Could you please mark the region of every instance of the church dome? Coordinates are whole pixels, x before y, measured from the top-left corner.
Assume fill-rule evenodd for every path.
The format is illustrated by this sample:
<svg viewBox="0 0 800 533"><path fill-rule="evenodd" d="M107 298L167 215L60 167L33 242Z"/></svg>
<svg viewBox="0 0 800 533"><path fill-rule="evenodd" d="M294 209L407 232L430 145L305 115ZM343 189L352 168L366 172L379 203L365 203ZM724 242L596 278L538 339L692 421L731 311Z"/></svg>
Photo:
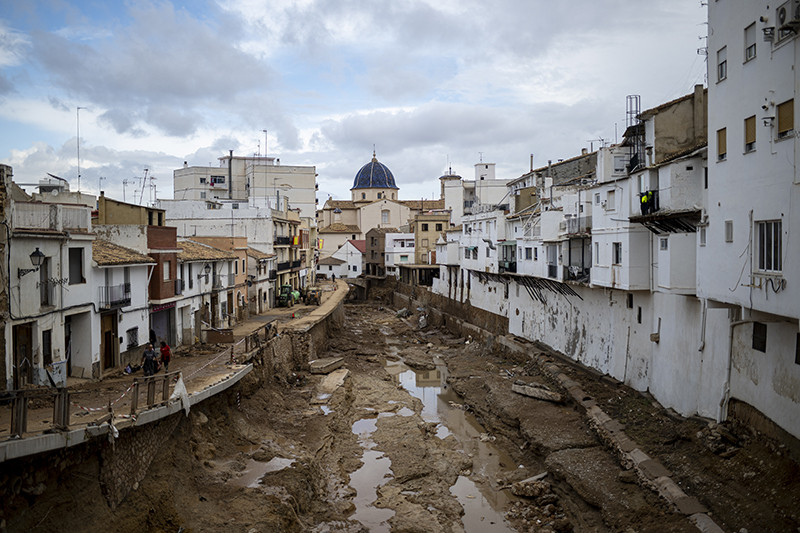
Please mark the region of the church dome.
<svg viewBox="0 0 800 533"><path fill-rule="evenodd" d="M396 185L392 172L383 164L379 162L373 153L373 159L361 168L356 175L352 189L380 188L383 189L399 189Z"/></svg>

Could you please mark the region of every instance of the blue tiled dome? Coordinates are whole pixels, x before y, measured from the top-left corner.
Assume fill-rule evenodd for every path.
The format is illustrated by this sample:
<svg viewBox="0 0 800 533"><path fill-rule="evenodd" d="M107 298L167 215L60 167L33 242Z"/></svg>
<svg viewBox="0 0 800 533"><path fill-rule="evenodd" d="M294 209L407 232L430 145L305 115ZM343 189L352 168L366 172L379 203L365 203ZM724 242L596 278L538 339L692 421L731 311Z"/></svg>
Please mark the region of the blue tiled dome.
<svg viewBox="0 0 800 533"><path fill-rule="evenodd" d="M356 175L352 189L376 188L389 189L399 189L396 185L392 172L386 166L379 162L373 153L373 159L361 168Z"/></svg>

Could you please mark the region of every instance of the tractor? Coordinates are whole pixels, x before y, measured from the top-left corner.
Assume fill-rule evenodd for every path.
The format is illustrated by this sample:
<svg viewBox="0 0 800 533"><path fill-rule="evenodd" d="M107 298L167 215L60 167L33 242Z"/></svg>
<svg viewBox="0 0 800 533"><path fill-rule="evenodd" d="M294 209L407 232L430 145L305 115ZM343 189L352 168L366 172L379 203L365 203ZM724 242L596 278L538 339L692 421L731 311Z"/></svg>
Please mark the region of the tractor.
<svg viewBox="0 0 800 533"><path fill-rule="evenodd" d="M295 299L293 293L293 289L291 285L286 284L281 286L277 300L278 307L291 307L295 304Z"/></svg>

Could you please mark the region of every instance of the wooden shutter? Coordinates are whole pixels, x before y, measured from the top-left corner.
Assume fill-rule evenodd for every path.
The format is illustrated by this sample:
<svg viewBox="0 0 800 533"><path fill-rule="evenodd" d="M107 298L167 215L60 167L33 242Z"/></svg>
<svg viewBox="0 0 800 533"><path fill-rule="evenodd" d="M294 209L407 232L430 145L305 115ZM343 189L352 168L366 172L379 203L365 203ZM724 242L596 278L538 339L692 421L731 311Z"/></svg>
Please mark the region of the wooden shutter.
<svg viewBox="0 0 800 533"><path fill-rule="evenodd" d="M785 134L794 129L793 120L794 112L793 99L778 105L778 132L779 136L785 135Z"/></svg>
<svg viewBox="0 0 800 533"><path fill-rule="evenodd" d="M756 119L755 115L745 119L745 146L749 145L756 142Z"/></svg>
<svg viewBox="0 0 800 533"><path fill-rule="evenodd" d="M717 131L717 151L718 159L724 159L727 153L726 128L723 128Z"/></svg>

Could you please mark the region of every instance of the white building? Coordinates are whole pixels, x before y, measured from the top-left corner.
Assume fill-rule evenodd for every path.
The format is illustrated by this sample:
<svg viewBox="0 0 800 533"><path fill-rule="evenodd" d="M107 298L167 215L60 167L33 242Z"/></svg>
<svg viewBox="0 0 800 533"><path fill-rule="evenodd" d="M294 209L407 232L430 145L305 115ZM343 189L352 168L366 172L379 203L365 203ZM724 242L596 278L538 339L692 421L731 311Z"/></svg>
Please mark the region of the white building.
<svg viewBox="0 0 800 533"><path fill-rule="evenodd" d="M292 208L300 209L301 216L314 219L316 214L316 171L314 166L281 165L280 160L272 157L248 156L234 156L232 150L228 155L219 158L219 166L190 166L185 161L184 168L173 170L173 199L178 200L234 200L246 202L252 199L260 199L261 202L270 201L273 208L281 209L280 198L287 196Z"/></svg>
<svg viewBox="0 0 800 533"><path fill-rule="evenodd" d="M398 265L407 264L413 264L415 256L415 244L414 233L389 233L385 234L385 266L387 276L399 277L399 272Z"/></svg>
<svg viewBox="0 0 800 533"><path fill-rule="evenodd" d="M510 196L506 185L513 180L503 179L497 179L495 173L495 163L487 163L482 162L474 164L474 180L466 180L450 171L439 178L441 186L441 195L444 200L444 209L451 211L451 224L460 225L463 215L476 213L479 208L488 209L503 203L508 203Z"/></svg>
<svg viewBox="0 0 800 533"><path fill-rule="evenodd" d="M759 412L796 437L800 437L800 333L797 325L800 318L800 223L797 207L800 203L795 98L800 82L797 64L800 22L795 2L708 2L709 102L708 119L710 156L704 216L697 243L697 293L705 304L706 341L725 355L726 376L714 392L722 404L722 417L736 414L748 418Z"/></svg>
<svg viewBox="0 0 800 533"><path fill-rule="evenodd" d="M363 270L365 248L366 244L364 240L348 240L337 250L329 257L320 259L317 265L317 276L329 279L334 275L338 278L355 278L362 274Z"/></svg>

